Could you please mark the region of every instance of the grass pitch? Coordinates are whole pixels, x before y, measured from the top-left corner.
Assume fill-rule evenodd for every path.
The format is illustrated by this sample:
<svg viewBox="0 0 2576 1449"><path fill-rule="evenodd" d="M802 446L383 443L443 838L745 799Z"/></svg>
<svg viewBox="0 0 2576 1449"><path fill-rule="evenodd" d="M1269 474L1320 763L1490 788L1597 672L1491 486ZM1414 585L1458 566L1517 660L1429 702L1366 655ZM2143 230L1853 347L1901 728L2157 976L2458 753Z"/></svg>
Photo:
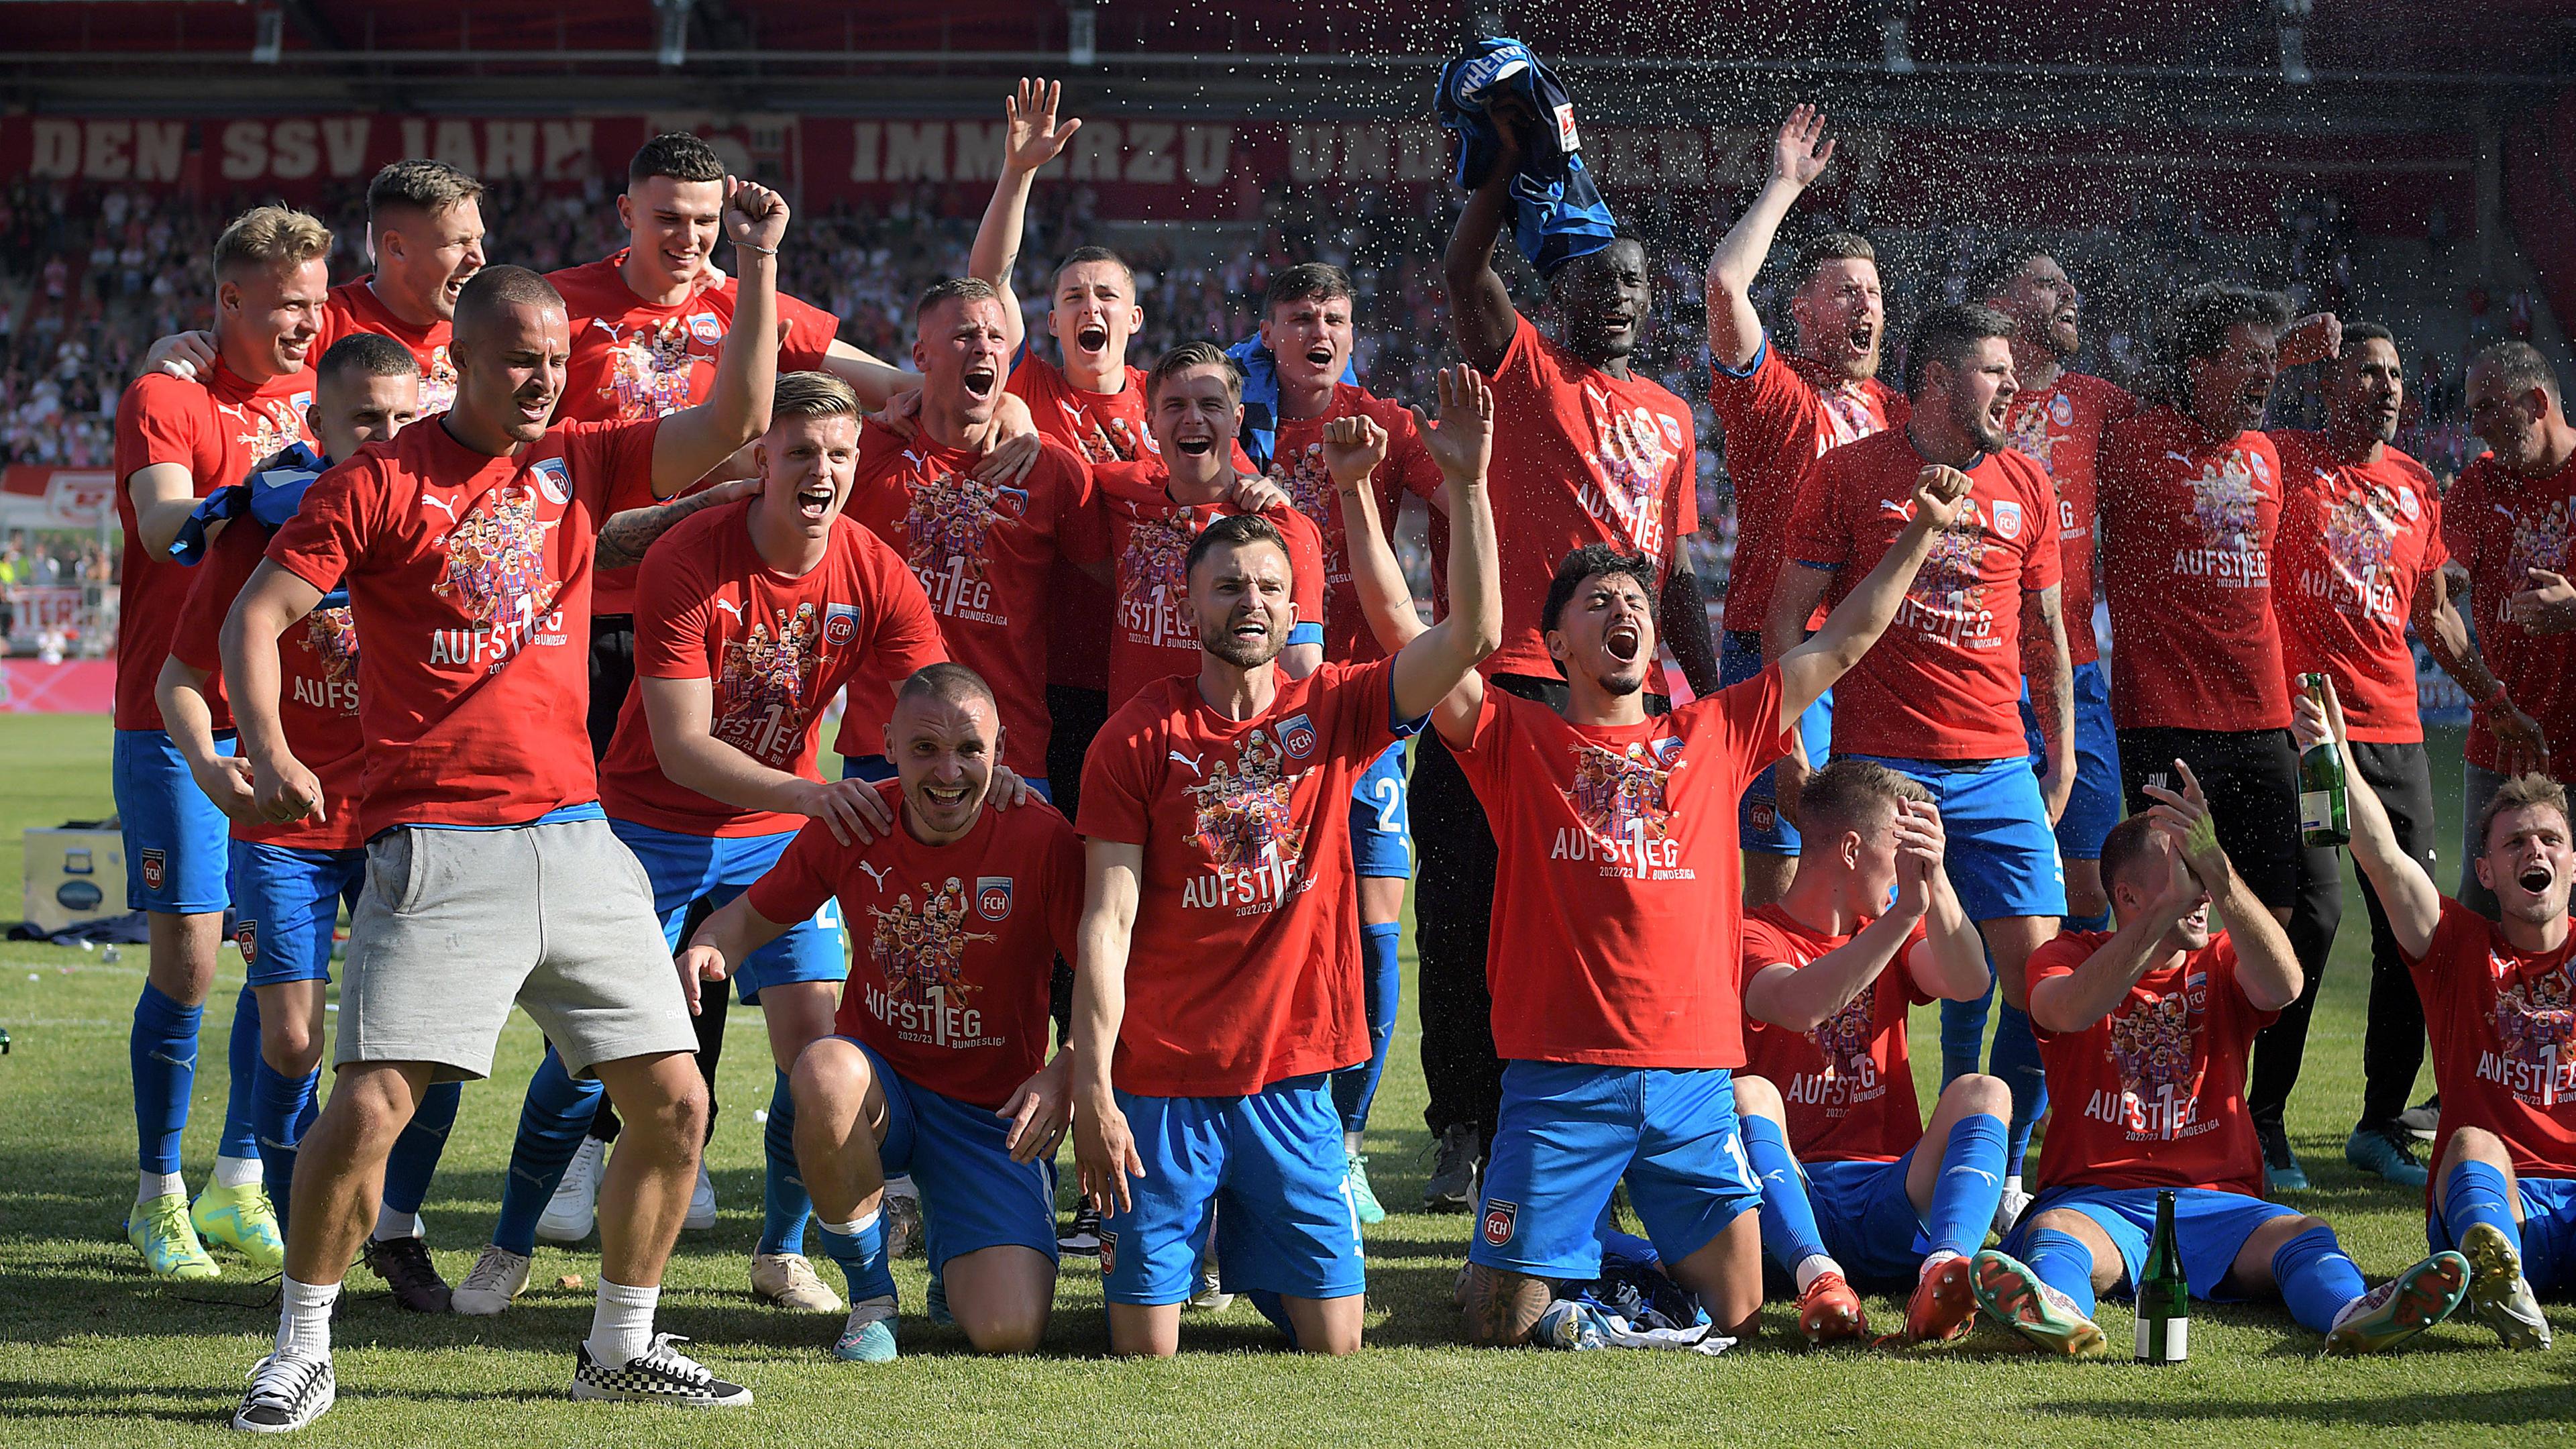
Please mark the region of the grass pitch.
<svg viewBox="0 0 2576 1449"><path fill-rule="evenodd" d="M361 1268L336 1335L340 1406L298 1442L320 1445L515 1444L1201 1445L1820 1444L2067 1444L2566 1443L2576 1434L2576 1310L2554 1308L2559 1350L2511 1357L2474 1323L2446 1324L2403 1355L2361 1363L2320 1359L2316 1341L2275 1306L2194 1307L2193 1362L2178 1368L2048 1363L2002 1352L1805 1351L1776 1303L1765 1339L1722 1356L1478 1352L1459 1347L1448 1293L1470 1220L1400 1212L1371 1233L1370 1349L1341 1363L1289 1356L1249 1306L1189 1318L1177 1363L1109 1362L1096 1269L1068 1259L1044 1356L1002 1362L969 1356L960 1337L905 1319L903 1362L890 1368L837 1364L827 1353L839 1320L792 1316L754 1304L745 1273L758 1228L761 1146L751 1112L767 1102L770 1067L759 1020L743 1011L732 1020L710 1160L724 1215L714 1231L685 1234L669 1275L660 1324L759 1395L750 1411L696 1415L572 1403L562 1393L589 1312L595 1253L541 1245L531 1292L499 1320L404 1315ZM16 1043L0 1066L0 1421L13 1445L214 1443L274 1325L273 1289L233 1262L216 1285L162 1285L145 1275L118 1230L135 1169L125 1039L142 972L140 947L113 964L76 949L0 944L0 1020ZM2346 1170L2339 1151L2355 1109L2368 941L2358 898L2351 896L2289 1125L2317 1188L2286 1200L2329 1219L2374 1281L2423 1253L2421 1199ZM470 1087L426 1219L442 1271L460 1279L490 1230L523 1085L542 1048L534 1027L514 1017L492 1082ZM0 885L15 894L21 828L110 812L104 718L0 715ZM1376 1187L1391 1208L1417 1203L1429 1156L1410 1000L1370 1137ZM225 1092L224 1042L241 966L229 951L206 1025L186 1162L192 1189L207 1175ZM1928 1103L1938 1060L1930 1009L1915 1018L1916 1063ZM916 1311L925 1280L917 1257L895 1265L908 1309ZM2456 735L2437 740L2438 780L2455 784ZM1902 1302L1872 1298L1873 1326L1898 1327ZM2457 801L2446 798L2442 855L2451 869ZM2115 1346L2131 1323L2124 1305L2102 1310Z"/></svg>

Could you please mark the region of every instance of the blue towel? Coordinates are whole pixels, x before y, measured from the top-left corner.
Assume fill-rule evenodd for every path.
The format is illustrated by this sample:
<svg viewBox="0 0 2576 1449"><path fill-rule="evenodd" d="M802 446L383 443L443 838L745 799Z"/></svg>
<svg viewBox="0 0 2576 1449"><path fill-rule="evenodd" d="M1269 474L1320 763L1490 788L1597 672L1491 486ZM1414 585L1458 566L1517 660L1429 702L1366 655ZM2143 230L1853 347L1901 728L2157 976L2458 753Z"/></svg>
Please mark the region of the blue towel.
<svg viewBox="0 0 2576 1449"><path fill-rule="evenodd" d="M308 488L332 464L308 445L297 441L273 456L245 482L216 489L201 500L181 526L169 550L177 564L192 566L203 560L213 524L245 514L274 531L295 515ZM343 607L349 602L345 589L334 589L315 607Z"/></svg>
<svg viewBox="0 0 2576 1449"><path fill-rule="evenodd" d="M1280 392L1274 355L1257 334L1230 347L1227 354L1237 362L1244 374L1242 394L1243 420L1239 442L1256 469L1268 472L1275 450ZM1352 361L1347 358L1342 383L1357 385L1358 379Z"/></svg>
<svg viewBox="0 0 2576 1449"><path fill-rule="evenodd" d="M1498 95L1519 95L1538 121L1524 140L1519 172L1511 183L1515 244L1544 278L1569 260L1606 248L1615 237L1615 221L1582 160L1570 96L1552 72L1516 39L1488 36L1442 67L1434 105L1440 124L1462 137L1455 179L1470 190L1486 182L1500 157L1500 140L1487 114L1490 101Z"/></svg>

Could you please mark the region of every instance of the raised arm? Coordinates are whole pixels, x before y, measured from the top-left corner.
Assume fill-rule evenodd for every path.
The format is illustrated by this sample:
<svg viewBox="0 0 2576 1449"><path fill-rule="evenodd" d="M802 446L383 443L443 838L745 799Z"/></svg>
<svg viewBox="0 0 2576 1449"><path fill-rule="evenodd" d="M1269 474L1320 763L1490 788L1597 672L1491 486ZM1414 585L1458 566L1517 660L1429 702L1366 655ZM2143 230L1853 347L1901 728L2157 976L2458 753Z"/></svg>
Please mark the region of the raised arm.
<svg viewBox="0 0 2576 1449"><path fill-rule="evenodd" d="M892 831L893 817L873 784L855 779L821 783L767 765L713 735L713 684L707 679L638 677L637 682L658 763L671 782L740 809L799 815L824 821L845 848L874 840Z"/></svg>
<svg viewBox="0 0 2576 1449"><path fill-rule="evenodd" d="M285 737L279 713L281 667L277 638L319 604L324 592L272 561L263 560L240 592L226 618L219 640L228 697L238 735L237 752L250 760L255 808L262 819L279 824L320 814L324 807L318 779L294 756Z"/></svg>
<svg viewBox="0 0 2576 1449"><path fill-rule="evenodd" d="M1741 373L1753 366L1762 345L1763 326L1750 298L1750 287L1763 265L1781 223L1800 195L1829 164L1836 142L1823 136L1824 116L1813 105L1801 104L1787 118L1774 141L1768 178L1755 199L1713 250L1705 281L1711 357L1728 371Z"/></svg>
<svg viewBox="0 0 2576 1449"><path fill-rule="evenodd" d="M784 199L764 186L727 177L723 225L735 248L737 292L733 321L706 402L665 416L654 436L653 494L666 499L695 483L767 429L776 383L779 334L777 301L778 249L790 215Z"/></svg>
<svg viewBox="0 0 2576 1449"><path fill-rule="evenodd" d="M1460 687L1499 646L1502 628L1498 549L1486 480L1494 416L1494 394L1474 368L1459 366L1442 371L1437 384L1441 415L1437 423L1417 410L1414 417L1422 442L1440 468L1450 505L1449 609L1445 617L1396 650L1390 687L1395 714L1408 720L1442 710L1444 735L1462 718L1471 724L1482 694L1459 696Z"/></svg>
<svg viewBox="0 0 2576 1449"><path fill-rule="evenodd" d="M969 253L968 273L991 284L1002 296L1008 351L1016 356L1025 338L1025 323L1011 284L1023 238L1025 211L1037 171L1056 158L1083 122L1074 118L1057 123L1061 83L1022 78L1014 94L1006 98L1006 134L1001 173Z"/></svg>
<svg viewBox="0 0 2576 1449"><path fill-rule="evenodd" d="M2200 905L2202 890L2176 854L2166 857L2169 874L2164 890L2142 911L2122 914L2117 931L2070 973L2046 978L2029 989L2029 1014L2034 1025L2049 1033L2072 1033L2086 1030L2111 1012L2160 957L2167 933Z"/></svg>
<svg viewBox="0 0 2576 1449"><path fill-rule="evenodd" d="M1658 603L1657 629L1694 693L1701 696L1713 694L1722 687L1716 645L1709 626L1706 594L1691 565L1686 545L1677 539Z"/></svg>
<svg viewBox="0 0 2576 1449"><path fill-rule="evenodd" d="M2401 848L2387 813L2351 751L2337 692L2328 678L2326 708L2322 710L2304 693L2294 701L2293 735L2300 751L2330 739L2344 758L2353 862L2377 895L2399 948L2406 957L2420 959L2428 948L2443 908L2439 888L2417 859Z"/></svg>
<svg viewBox="0 0 2576 1449"><path fill-rule="evenodd" d="M1927 937L1910 952L1907 964L1916 985L1935 998L1964 1001L1981 999L1994 981L1981 934L1953 890L1946 872L1946 833L1936 805L1928 801L1903 801L1898 818L1899 895L1918 879L1929 903L1923 917Z"/></svg>
<svg viewBox="0 0 2576 1449"><path fill-rule="evenodd" d="M1522 156L1521 137L1529 119L1525 106L1497 106L1489 114L1503 146L1491 172L1469 197L1455 225L1444 258L1448 328L1466 362L1487 375L1499 369L1520 322L1507 287L1492 265L1492 253L1511 214L1510 189Z"/></svg>
<svg viewBox="0 0 2576 1449"><path fill-rule="evenodd" d="M2074 709L2071 658L2063 615L2061 585L2052 584L2036 592L2023 593L2021 633L2022 665L2034 714L2039 723L2046 761L2040 789L2052 826L2065 812L2075 780Z"/></svg>
<svg viewBox="0 0 2576 1449"><path fill-rule="evenodd" d="M1086 841L1087 877L1084 911L1079 932L1070 1032L1065 1049L1071 1060L1079 1193L1099 1208L1124 1210L1132 1205L1128 1179L1144 1177L1144 1168L1112 1089L1111 1067L1124 1012L1125 976L1141 882L1143 846L1090 838Z"/></svg>
<svg viewBox="0 0 2576 1449"><path fill-rule="evenodd" d="M2218 915L2224 920L2237 952L2236 982L2257 1011L2281 1011L2297 1000L2305 982L2282 924L2235 871L2216 834L2207 799L2186 762L2174 760L2175 773L2184 788L2179 792L2149 783L2144 792L2157 803L2149 812L2176 843L2179 858L2211 899Z"/></svg>
<svg viewBox="0 0 2576 1449"><path fill-rule="evenodd" d="M1781 729L1787 732L1804 712L1866 653L1888 626L1930 549L1934 536L1957 520L1971 482L1964 473L1941 465L1928 465L1918 474L1908 523L1875 569L1843 599L1813 636L1778 656L1782 678Z"/></svg>

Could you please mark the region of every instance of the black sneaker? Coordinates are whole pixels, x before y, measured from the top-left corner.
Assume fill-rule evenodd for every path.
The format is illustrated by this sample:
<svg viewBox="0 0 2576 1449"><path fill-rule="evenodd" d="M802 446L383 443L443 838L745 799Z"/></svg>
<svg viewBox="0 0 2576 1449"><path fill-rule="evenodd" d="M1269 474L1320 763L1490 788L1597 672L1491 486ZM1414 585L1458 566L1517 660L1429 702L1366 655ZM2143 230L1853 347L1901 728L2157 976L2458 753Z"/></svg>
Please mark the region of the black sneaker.
<svg viewBox="0 0 2576 1449"><path fill-rule="evenodd" d="M653 1403L692 1408L748 1406L754 1397L747 1387L717 1379L704 1367L680 1352L674 1345L688 1340L676 1334L657 1334L647 1352L618 1367L595 1363L584 1341L578 1348L576 1370L569 1394L579 1399Z"/></svg>
<svg viewBox="0 0 2576 1449"><path fill-rule="evenodd" d="M2255 1126L2270 1188L2274 1191L2304 1192L2310 1189L2309 1180L2287 1140L2284 1126L2277 1122L2267 1122L2257 1119Z"/></svg>
<svg viewBox="0 0 2576 1449"><path fill-rule="evenodd" d="M1425 1188L1424 1209L1432 1213L1469 1212L1477 1203L1482 1143L1480 1134L1473 1124L1459 1123L1445 1128L1439 1137L1433 1169Z"/></svg>
<svg viewBox="0 0 2576 1449"><path fill-rule="evenodd" d="M332 1407L336 1394L334 1370L328 1357L271 1354L256 1365L250 1374L251 1386L230 1422L234 1430L258 1433L284 1433L304 1428Z"/></svg>
<svg viewBox="0 0 2576 1449"><path fill-rule="evenodd" d="M423 1241L407 1236L391 1239L368 1238L361 1254L365 1265L388 1284L398 1305L409 1311L440 1315L451 1311L452 1290L437 1271Z"/></svg>
<svg viewBox="0 0 2576 1449"><path fill-rule="evenodd" d="M1086 1201L1077 1205L1068 1226L1058 1235L1059 1253L1078 1256L1097 1257L1101 1250L1101 1214Z"/></svg>
<svg viewBox="0 0 2576 1449"><path fill-rule="evenodd" d="M2438 1096L2403 1110L2396 1119L2397 1126L2418 1141L2430 1142L2436 1137L2440 1118L2439 1100Z"/></svg>

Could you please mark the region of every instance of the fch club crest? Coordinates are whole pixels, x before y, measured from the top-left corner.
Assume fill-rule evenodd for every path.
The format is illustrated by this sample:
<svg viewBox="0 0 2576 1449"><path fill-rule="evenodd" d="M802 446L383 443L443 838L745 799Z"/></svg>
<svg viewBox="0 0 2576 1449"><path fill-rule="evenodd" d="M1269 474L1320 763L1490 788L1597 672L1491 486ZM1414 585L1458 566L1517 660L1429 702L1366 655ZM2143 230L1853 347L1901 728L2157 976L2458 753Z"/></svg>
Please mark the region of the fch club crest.
<svg viewBox="0 0 2576 1449"><path fill-rule="evenodd" d="M1013 882L1013 878L1006 876L982 876L977 878L975 899L979 915L986 920L998 922L1006 919L1010 913Z"/></svg>
<svg viewBox="0 0 2576 1449"><path fill-rule="evenodd" d="M824 631L825 643L837 647L846 647L855 639L860 620L860 611L856 605L827 603Z"/></svg>

